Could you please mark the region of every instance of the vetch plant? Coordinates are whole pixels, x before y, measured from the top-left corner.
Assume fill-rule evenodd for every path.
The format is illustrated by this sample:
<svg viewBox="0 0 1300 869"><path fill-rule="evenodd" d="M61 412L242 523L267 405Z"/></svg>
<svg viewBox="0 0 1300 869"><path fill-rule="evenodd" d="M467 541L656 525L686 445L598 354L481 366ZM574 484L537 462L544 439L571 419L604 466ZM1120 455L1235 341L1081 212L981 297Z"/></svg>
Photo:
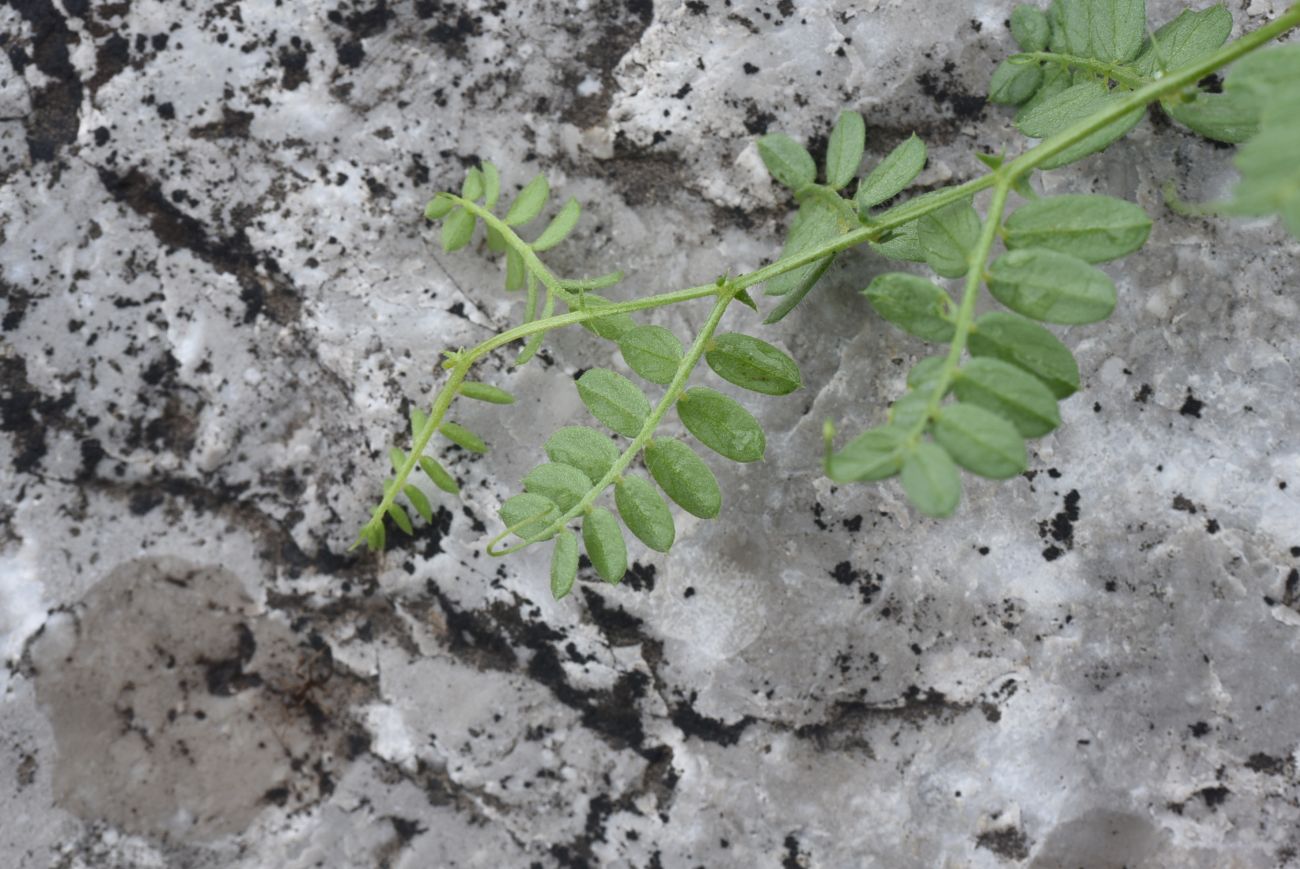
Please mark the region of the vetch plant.
<svg viewBox="0 0 1300 869"><path fill-rule="evenodd" d="M990 83L990 100L1016 108L1015 125L1036 143L1015 157L976 154L989 170L977 178L893 204L925 167L926 145L913 135L861 178L850 200L844 195L860 171L867 131L860 114L845 111L834 126L821 172L804 146L782 133L762 137L757 150L773 177L792 191L798 206L779 260L763 269L676 291L617 302L600 294L621 282L620 272L588 280L559 278L537 256L562 241L577 225L581 206L569 198L531 242L523 237L550 201L544 176L529 181L500 216L501 175L491 163L469 170L459 193L439 193L426 208L449 252L467 246L482 223L489 251L504 255L505 289L526 293L524 322L472 348L446 352L447 379L428 410L411 413L411 448L391 450L392 475L358 542L382 550L388 521L411 534L410 508L430 522L430 498L414 480L417 469L439 489L456 495L457 482L427 450L436 433L469 451L484 452L486 440L448 417L457 397L509 405L514 397L494 386L469 380L470 369L488 353L521 342L515 365L527 364L550 331L575 324L617 345L626 364L652 391L611 369L590 369L575 381L579 396L598 426L565 426L543 445L545 457L499 510L504 529L487 547L492 556L551 541L551 590L558 599L570 592L579 568L579 543L601 578L617 584L628 567L625 529L652 550L668 552L677 536L670 501L696 517L718 517L724 498L705 455L751 463L765 457L766 434L737 395L786 396L802 386L798 365L784 351L744 331L720 331L733 302L759 311L749 289L760 286L776 303L763 322L776 323L808 297L839 253L864 244L887 259L923 264L939 278L961 282L955 299L944 286L910 271L878 275L863 292L877 315L938 350L915 365L883 422L835 449L835 427L825 424L825 474L838 482L871 482L898 476L910 501L926 516L947 517L959 505L962 470L1000 480L1027 469L1026 439L1041 437L1060 425L1059 403L1080 389L1079 370L1071 351L1043 324L1086 325L1107 318L1118 303L1116 285L1097 265L1132 254L1146 242L1152 221L1137 205L1105 195L1038 196L1030 178L1103 150L1138 125L1152 103L1202 136L1242 146L1235 161L1242 177L1233 200L1199 209L1250 215L1279 214L1293 234L1300 229L1300 46L1262 47L1300 24L1300 3L1264 27L1227 44L1233 19L1222 4L1184 13L1150 33L1143 0L1055 0L1047 11L1022 5L1010 15L1011 32L1022 50L998 67ZM633 313L697 301L710 303L709 316L687 343L662 326L639 324ZM701 361L740 392L730 394L689 383ZM692 441L658 434L669 413L675 413ZM1235 62L1220 93L1199 86L1208 76ZM974 316L983 288L1006 309Z"/></svg>

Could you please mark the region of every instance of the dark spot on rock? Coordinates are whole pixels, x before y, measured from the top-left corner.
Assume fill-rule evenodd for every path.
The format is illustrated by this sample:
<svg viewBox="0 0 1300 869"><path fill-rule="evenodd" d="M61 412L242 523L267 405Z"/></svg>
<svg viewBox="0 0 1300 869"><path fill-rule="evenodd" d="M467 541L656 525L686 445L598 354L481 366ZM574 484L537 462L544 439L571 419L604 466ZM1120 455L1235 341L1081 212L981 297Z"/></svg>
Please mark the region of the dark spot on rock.
<svg viewBox="0 0 1300 869"><path fill-rule="evenodd" d="M1286 771L1287 761L1281 758L1277 758L1264 753L1256 752L1249 757L1245 765L1250 770L1258 773L1270 775L1281 775Z"/></svg>
<svg viewBox="0 0 1300 869"><path fill-rule="evenodd" d="M1151 398L1154 394L1153 388L1148 384L1144 383L1134 396L1134 401L1143 404L1148 403Z"/></svg>
<svg viewBox="0 0 1300 869"><path fill-rule="evenodd" d="M1195 515L1199 511L1195 505L1191 500L1180 494L1176 494L1173 500L1172 506L1174 510L1184 512Z"/></svg>
<svg viewBox="0 0 1300 869"><path fill-rule="evenodd" d="M1196 793L1205 803L1211 810L1215 810L1226 801L1231 792L1228 788L1221 786L1214 786L1201 789Z"/></svg>
<svg viewBox="0 0 1300 869"><path fill-rule="evenodd" d="M984 96L970 93L956 77L956 64L952 61L946 61L941 72L927 71L917 77L917 81L925 95L937 103L946 103L956 118L960 120L973 120L981 117L988 99Z"/></svg>
<svg viewBox="0 0 1300 869"><path fill-rule="evenodd" d="M976 845L1008 859L1021 862L1029 857L1029 841L1025 833L1018 829L999 829L979 834L976 839Z"/></svg>
<svg viewBox="0 0 1300 869"><path fill-rule="evenodd" d="M1193 737L1202 738L1210 732L1210 728L1209 724L1203 721L1199 721L1192 724L1189 729Z"/></svg>
<svg viewBox="0 0 1300 869"><path fill-rule="evenodd" d="M1201 417L1204 403L1195 398L1189 388L1189 390L1184 402L1179 411L1182 415L1200 419Z"/></svg>
<svg viewBox="0 0 1300 869"><path fill-rule="evenodd" d="M694 737L723 746L735 745L743 733L754 722L751 716L745 716L731 724L705 716L696 711L693 706L697 696L693 691L688 701L672 705L670 716L675 726L687 737Z"/></svg>
<svg viewBox="0 0 1300 869"><path fill-rule="evenodd" d="M742 68L746 75L753 75L759 72L760 68L753 64L748 62L744 62Z"/></svg>
<svg viewBox="0 0 1300 869"><path fill-rule="evenodd" d="M360 66L365 56L365 50L360 40L352 39L336 45L336 51L338 62L343 66L354 69Z"/></svg>
<svg viewBox="0 0 1300 869"><path fill-rule="evenodd" d="M70 60L69 46L79 41L68 27L64 16L51 0L15 0L11 5L32 29L30 60L50 81L32 90L30 97L31 113L23 119L30 158L36 162L53 160L61 147L75 142L79 125L79 115L83 94L83 86L77 70ZM17 73L21 75L30 55L16 44L9 48L9 57Z"/></svg>
<svg viewBox="0 0 1300 869"><path fill-rule="evenodd" d="M233 138L248 138L252 121L254 117L253 113L235 110L223 105L221 119L190 128L189 133L190 138L214 140Z"/></svg>

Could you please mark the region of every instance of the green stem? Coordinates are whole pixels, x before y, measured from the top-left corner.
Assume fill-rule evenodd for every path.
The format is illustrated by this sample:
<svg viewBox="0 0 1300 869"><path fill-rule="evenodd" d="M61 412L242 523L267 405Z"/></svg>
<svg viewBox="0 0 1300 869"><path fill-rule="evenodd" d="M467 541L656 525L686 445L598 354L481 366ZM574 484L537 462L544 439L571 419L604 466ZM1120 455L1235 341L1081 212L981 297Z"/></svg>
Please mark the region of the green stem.
<svg viewBox="0 0 1300 869"><path fill-rule="evenodd" d="M1027 62L1040 61L1066 67L1072 66L1089 70L1130 88L1137 89L1152 80L1143 77L1137 69L1123 64L1108 63L1094 59L1050 52L1024 52L1007 58L1011 63L1023 59Z"/></svg>

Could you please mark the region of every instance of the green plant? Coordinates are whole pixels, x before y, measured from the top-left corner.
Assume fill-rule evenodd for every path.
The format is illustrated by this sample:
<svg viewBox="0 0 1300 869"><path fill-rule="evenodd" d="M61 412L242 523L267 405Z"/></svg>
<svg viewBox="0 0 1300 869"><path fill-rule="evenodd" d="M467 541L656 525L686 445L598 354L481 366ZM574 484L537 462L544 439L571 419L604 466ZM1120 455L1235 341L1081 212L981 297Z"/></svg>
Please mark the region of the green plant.
<svg viewBox="0 0 1300 869"><path fill-rule="evenodd" d="M1026 470L1025 439L1043 436L1061 423L1057 404L1079 388L1079 369L1066 346L1038 322L1085 325L1107 317L1116 304L1116 287L1097 265L1140 249L1152 224L1136 204L1093 194L1040 198L1029 183L1033 172L1061 167L1105 148L1137 125L1152 102L1203 136L1244 145L1236 159L1242 178L1236 197L1217 211L1279 215L1300 236L1300 164L1293 152L1300 135L1300 45L1256 50L1300 24L1300 4L1262 28L1225 45L1233 21L1223 5L1185 13L1148 35L1144 0L1056 0L1048 11L1018 6L1009 23L1022 50L997 69L989 86L992 101L1017 106L1016 124L1025 135L1042 141L1013 158L978 153L988 173L883 209L912 183L926 163L925 145L913 135L862 178L851 201L841 194L857 175L865 148L866 126L855 112L842 113L830 138L820 184L814 160L800 144L779 132L758 141L760 155L775 179L791 190L798 205L780 260L752 273L619 303L597 294L622 280L618 273L588 280L559 279L537 256L566 238L579 220L580 206L570 198L532 243L517 231L540 216L550 195L545 177L534 178L499 217L500 175L491 163L470 170L459 194L438 193L425 215L442 223L442 244L449 252L466 246L482 222L488 250L505 254L505 289L526 292L525 322L478 345L445 354L448 376L428 412L411 413L412 446L390 453L394 474L358 541L380 550L388 518L408 534L413 527L399 495L428 522L429 498L410 480L417 467L438 487L454 495L457 483L426 450L435 432L467 450L485 451L485 440L446 418L457 396L508 405L514 399L502 390L466 380L473 365L494 350L524 341L515 365L527 364L551 330L577 324L618 345L631 371L663 390L655 401L629 379L607 368L588 371L577 380L578 395L595 418L624 442L589 427L562 427L543 446L547 457L500 508L505 528L487 548L494 556L553 539L551 586L557 599L570 592L578 567L578 541L569 523L580 519L583 545L599 576L616 584L628 562L622 525L652 549L667 552L676 538L672 513L662 494L696 517L714 518L723 498L709 466L687 442L655 435L671 409L698 443L731 460L748 463L764 457L765 435L752 415L728 394L687 384L701 360L735 387L767 395L784 395L801 387L798 366L784 351L742 332L717 333L733 302L759 310L748 290L760 284L779 301L764 322L778 321L809 295L838 253L864 243L888 259L925 263L939 277L962 280L959 301L930 280L903 271L878 276L864 292L878 315L923 341L947 346L915 365L885 421L834 451L834 427L825 425L825 472L837 482L876 481L897 475L914 506L931 517L951 514L961 497L959 467L983 477L1008 478ZM663 327L637 324L632 313L707 298L710 314L687 346ZM1209 75L1241 58L1220 94L1197 86ZM982 285L1008 310L974 317ZM611 486L618 516L597 502ZM630 467L640 457L658 488ZM991 191L982 215L975 207L974 196ZM1007 216L1013 193L1026 201ZM1007 251L992 258L999 239Z"/></svg>

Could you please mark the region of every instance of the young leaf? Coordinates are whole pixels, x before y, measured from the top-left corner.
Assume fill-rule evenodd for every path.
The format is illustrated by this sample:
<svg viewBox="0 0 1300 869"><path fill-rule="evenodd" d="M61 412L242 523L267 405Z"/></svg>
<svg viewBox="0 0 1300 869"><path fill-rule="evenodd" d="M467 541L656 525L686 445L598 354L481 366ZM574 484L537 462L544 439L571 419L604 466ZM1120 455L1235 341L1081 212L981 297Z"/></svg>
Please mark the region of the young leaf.
<svg viewBox="0 0 1300 869"><path fill-rule="evenodd" d="M474 382L463 382L460 387L460 393L468 398L500 405L509 405L515 403L515 398L511 393L491 385Z"/></svg>
<svg viewBox="0 0 1300 869"><path fill-rule="evenodd" d="M413 526L410 519L405 510L395 503L391 503L386 510L388 516L408 535L413 535Z"/></svg>
<svg viewBox="0 0 1300 869"><path fill-rule="evenodd" d="M1125 256L1139 249L1146 241L1152 225L1150 218L1139 206L1121 199L1098 195L1065 194L1043 198L1019 207L1004 223L1004 240L1009 249L1036 247L1070 254L1091 263L1105 262Z"/></svg>
<svg viewBox="0 0 1300 869"><path fill-rule="evenodd" d="M482 171L476 167L471 167L468 171L463 183L461 195L463 199L471 201L477 200L483 195L484 189L484 177Z"/></svg>
<svg viewBox="0 0 1300 869"><path fill-rule="evenodd" d="M960 401L992 411L1012 423L1023 437L1039 437L1058 427L1061 421L1055 396L1041 380L1009 363L990 358L974 358L958 371L954 383L954 393Z"/></svg>
<svg viewBox="0 0 1300 869"><path fill-rule="evenodd" d="M1117 296L1115 285L1104 272L1076 257L1050 250L1031 248L1009 251L994 262L989 271L988 284L991 294L1009 308L1032 319L1061 324L1085 324L1105 319L1115 307Z"/></svg>
<svg viewBox="0 0 1300 869"><path fill-rule="evenodd" d="M641 477L629 475L615 486L615 501L619 514L630 531L648 547L659 552L668 552L675 539L675 528L670 509L653 486Z"/></svg>
<svg viewBox="0 0 1300 869"><path fill-rule="evenodd" d="M639 434L651 410L650 403L644 394L626 377L607 369L593 369L584 373L577 381L577 388L582 401L595 418L615 432L629 438L634 438Z"/></svg>
<svg viewBox="0 0 1300 869"><path fill-rule="evenodd" d="M1019 105L1030 99L1043 84L1043 71L1039 64L1014 63L1010 61L1004 61L994 72L989 85L989 98L992 103L1006 105Z"/></svg>
<svg viewBox="0 0 1300 869"><path fill-rule="evenodd" d="M555 600L560 600L569 594L575 581L579 562L577 537L567 529L557 533L553 549L550 573L551 590Z"/></svg>
<svg viewBox="0 0 1300 869"><path fill-rule="evenodd" d="M705 387L697 387L689 390L679 399L676 406L679 418L690 433L706 446L725 457L738 462L754 462L764 457L766 442L762 428L751 414L729 396Z"/></svg>
<svg viewBox="0 0 1300 869"><path fill-rule="evenodd" d="M619 583L627 571L627 556L626 545L616 517L604 507L594 507L583 521L583 542L589 559L599 575L608 583L613 584Z"/></svg>
<svg viewBox="0 0 1300 869"><path fill-rule="evenodd" d="M487 446L483 439L475 433L464 427L454 422L444 422L439 430L446 438L462 448L475 453L487 453Z"/></svg>
<svg viewBox="0 0 1300 869"><path fill-rule="evenodd" d="M684 353L682 344L672 332L663 327L655 325L643 325L632 329L622 335L618 342L623 358L631 369L646 380L661 385L668 385L676 374Z"/></svg>
<svg viewBox="0 0 1300 869"><path fill-rule="evenodd" d="M601 337L609 340L618 341L624 333L636 327L637 323L626 313L617 313L582 322L583 328ZM585 293L584 298L585 310L592 311L615 303L591 293Z"/></svg>
<svg viewBox="0 0 1300 869"><path fill-rule="evenodd" d="M535 468L523 479L523 487L526 493L541 495L555 504L561 512L566 512L578 504L591 489L592 482L583 471L575 467L559 463L546 463Z"/></svg>
<svg viewBox="0 0 1300 869"><path fill-rule="evenodd" d="M1010 17L1010 27L1013 37L1023 52L1040 52L1046 49L1050 35L1050 26L1046 16L1037 6L1021 5L1015 8Z"/></svg>
<svg viewBox="0 0 1300 869"><path fill-rule="evenodd" d="M686 511L700 518L711 519L719 515L721 504L721 492L715 477L709 468L688 445L670 438L653 439L644 452L645 464L652 477L671 499Z"/></svg>
<svg viewBox="0 0 1300 869"><path fill-rule="evenodd" d="M454 495L459 494L460 488L455 479L433 458L429 456L421 456L419 460L420 466L426 475L443 491Z"/></svg>
<svg viewBox="0 0 1300 869"><path fill-rule="evenodd" d="M924 216L918 222L918 238L927 263L935 272L944 277L955 278L963 276L968 270L970 252L979 238L981 227L981 220L969 200L961 200Z"/></svg>
<svg viewBox="0 0 1300 869"><path fill-rule="evenodd" d="M1233 23L1230 12L1224 5L1220 4L1199 11L1183 10L1179 16L1156 31L1153 38L1132 64L1143 76L1152 77L1158 72L1169 73L1192 64L1209 55L1222 46L1230 35Z"/></svg>
<svg viewBox="0 0 1300 869"><path fill-rule="evenodd" d="M825 474L833 481L842 482L879 481L900 473L906 453L906 432L892 425L869 430L852 440L839 453L828 453L824 463Z"/></svg>
<svg viewBox="0 0 1300 869"><path fill-rule="evenodd" d="M523 492L508 499L500 506L499 514L503 523L521 538L527 539L543 533L554 520L558 519L560 515L554 503L542 496Z"/></svg>
<svg viewBox="0 0 1300 869"><path fill-rule="evenodd" d="M894 197L909 185L924 167L927 157L926 145L914 134L894 148L866 177L860 184L855 196L855 203L860 214L865 218L869 209Z"/></svg>
<svg viewBox="0 0 1300 869"><path fill-rule="evenodd" d="M865 147L866 128L861 115L853 111L846 111L841 113L829 140L826 159L826 185L838 191L850 183L856 175L861 162Z"/></svg>
<svg viewBox="0 0 1300 869"><path fill-rule="evenodd" d="M547 250L555 246L565 239L576 226L581 212L581 208L577 200L571 197L548 225L539 238L532 243L531 247L538 252Z"/></svg>
<svg viewBox="0 0 1300 869"><path fill-rule="evenodd" d="M1039 325L1014 314L1003 312L990 312L977 319L968 339L968 348L973 356L998 359L1016 366L1041 380L1058 400L1066 398L1078 391L1080 383L1077 363L1068 348L1051 333Z"/></svg>
<svg viewBox="0 0 1300 869"><path fill-rule="evenodd" d="M841 220L834 207L820 198L812 197L802 203L793 221L780 258L787 259L826 242L833 241L842 231ZM829 262L829 257L778 275L764 283L764 293L771 296L784 295L794 291L807 283L808 278Z"/></svg>
<svg viewBox="0 0 1300 869"><path fill-rule="evenodd" d="M494 209L498 201L500 192L500 178L499 171L495 165L486 161L482 166L484 194L484 205L489 211Z"/></svg>
<svg viewBox="0 0 1300 869"><path fill-rule="evenodd" d="M1021 112L1017 118L1017 127L1027 136L1044 139L1127 99L1124 92L1111 90L1102 81L1085 81L1068 88ZM1058 168L1101 150L1129 132L1144 116L1145 110L1139 107L1099 130L1044 161L1041 168L1046 169Z"/></svg>
<svg viewBox="0 0 1300 869"><path fill-rule="evenodd" d="M1146 34L1146 17L1145 0L1056 0L1053 8L1064 45L1064 53L1109 62L1123 63L1137 56Z"/></svg>
<svg viewBox="0 0 1300 869"><path fill-rule="evenodd" d="M1027 458L1023 439L1012 424L995 413L975 405L960 403L942 408L932 429L935 439L959 465L976 474L993 479L1005 479L1023 472L1027 466Z"/></svg>
<svg viewBox="0 0 1300 869"><path fill-rule="evenodd" d="M889 273L876 277L863 293L880 316L912 335L927 341L948 342L955 333L951 318L956 306L946 292L929 281L915 275L904 273Z"/></svg>
<svg viewBox="0 0 1300 869"><path fill-rule="evenodd" d="M783 185L795 191L799 190L814 182L816 177L816 167L812 157L804 147L783 133L771 133L758 140L757 147L761 158L773 177Z"/></svg>
<svg viewBox="0 0 1300 869"><path fill-rule="evenodd" d="M549 184L545 176L539 174L522 189L509 208L504 221L508 226L517 226L529 223L539 215L544 207L549 197Z"/></svg>
<svg viewBox="0 0 1300 869"><path fill-rule="evenodd" d="M431 506L427 496L416 486L409 484L403 487L403 492L418 514L423 518L426 523L432 522L433 518L433 514Z"/></svg>
<svg viewBox="0 0 1300 869"><path fill-rule="evenodd" d="M774 346L756 338L737 333L726 333L715 337L704 358L712 370L725 380L744 389L768 395L786 395L802 387L801 374L796 363L790 356Z"/></svg>
<svg viewBox="0 0 1300 869"><path fill-rule="evenodd" d="M460 249L467 245L472 238L477 221L473 214L457 206L444 220L441 232L441 242L445 251L450 252Z"/></svg>
<svg viewBox="0 0 1300 869"><path fill-rule="evenodd" d="M557 430L544 445L544 450L551 461L574 467L582 471L593 484L604 478L620 455L618 448L608 436L594 429L580 426L569 426Z"/></svg>
<svg viewBox="0 0 1300 869"><path fill-rule="evenodd" d="M455 202L444 194L440 193L430 200L426 207L425 214L426 219L431 220L437 220L446 216L455 206Z"/></svg>
<svg viewBox="0 0 1300 869"><path fill-rule="evenodd" d="M921 442L905 459L901 472L901 480L905 493L918 510L929 517L942 518L952 514L960 498L961 490L959 474L947 452L934 443Z"/></svg>

